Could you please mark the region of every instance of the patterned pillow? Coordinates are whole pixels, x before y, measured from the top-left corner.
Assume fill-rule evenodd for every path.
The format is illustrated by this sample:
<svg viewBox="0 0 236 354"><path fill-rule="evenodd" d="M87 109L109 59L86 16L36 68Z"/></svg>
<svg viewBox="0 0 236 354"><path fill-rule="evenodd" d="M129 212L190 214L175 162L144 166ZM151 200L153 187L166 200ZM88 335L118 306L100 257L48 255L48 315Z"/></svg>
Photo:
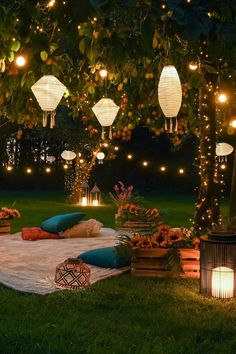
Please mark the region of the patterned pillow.
<svg viewBox="0 0 236 354"><path fill-rule="evenodd" d="M73 213L57 215L46 220L41 224L41 228L46 231L54 233L59 233L71 227L80 222L85 215L84 213L80 212L75 212Z"/></svg>

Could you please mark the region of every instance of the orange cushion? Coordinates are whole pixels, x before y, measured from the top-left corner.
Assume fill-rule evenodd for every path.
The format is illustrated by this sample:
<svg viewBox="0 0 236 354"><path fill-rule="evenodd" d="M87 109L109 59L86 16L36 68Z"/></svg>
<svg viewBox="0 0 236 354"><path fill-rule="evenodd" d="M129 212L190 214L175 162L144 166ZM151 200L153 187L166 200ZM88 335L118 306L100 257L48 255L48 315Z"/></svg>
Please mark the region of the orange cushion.
<svg viewBox="0 0 236 354"><path fill-rule="evenodd" d="M22 228L22 239L25 240L33 241L41 239L55 239L64 238L58 234L54 233L51 233L43 230L39 227L26 227Z"/></svg>

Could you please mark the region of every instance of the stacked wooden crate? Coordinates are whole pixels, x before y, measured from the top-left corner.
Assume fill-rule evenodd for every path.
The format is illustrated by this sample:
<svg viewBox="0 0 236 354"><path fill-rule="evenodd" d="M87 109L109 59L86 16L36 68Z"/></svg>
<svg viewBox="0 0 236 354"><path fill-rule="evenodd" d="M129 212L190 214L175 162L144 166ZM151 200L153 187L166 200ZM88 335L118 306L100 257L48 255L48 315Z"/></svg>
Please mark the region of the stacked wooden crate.
<svg viewBox="0 0 236 354"><path fill-rule="evenodd" d="M8 234L12 231L11 230L10 220L0 220L0 235Z"/></svg>
<svg viewBox="0 0 236 354"><path fill-rule="evenodd" d="M132 260L131 265L131 274L135 276L159 277L161 278L166 277L172 277L176 275L172 270L174 260L174 256L173 249L157 248L151 248L149 249L140 249L136 257Z"/></svg>
<svg viewBox="0 0 236 354"><path fill-rule="evenodd" d="M180 263L182 270L181 277L186 278L199 279L200 275L200 254L199 250L185 248L178 250L179 255L180 259Z"/></svg>
<svg viewBox="0 0 236 354"><path fill-rule="evenodd" d="M116 229L120 231L129 232L133 234L135 233L142 234L151 234L155 228L157 226L153 223L149 222L137 221L133 221L129 220L123 223L125 224L122 225L118 225L117 224Z"/></svg>

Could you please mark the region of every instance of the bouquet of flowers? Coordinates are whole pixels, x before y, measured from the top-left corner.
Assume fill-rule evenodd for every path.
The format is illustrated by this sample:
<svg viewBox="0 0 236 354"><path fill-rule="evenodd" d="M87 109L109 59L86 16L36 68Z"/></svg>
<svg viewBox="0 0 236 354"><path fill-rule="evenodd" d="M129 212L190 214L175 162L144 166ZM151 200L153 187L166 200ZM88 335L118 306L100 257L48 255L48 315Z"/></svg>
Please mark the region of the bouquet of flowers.
<svg viewBox="0 0 236 354"><path fill-rule="evenodd" d="M10 209L6 207L2 207L0 213L0 221L13 219L14 218L19 217L21 216L19 211L16 209Z"/></svg>
<svg viewBox="0 0 236 354"><path fill-rule="evenodd" d="M122 206L119 207L118 212L118 220L117 218L118 223L122 224L126 221L136 221L143 222L152 223L156 225L160 224L160 213L158 209L156 208L144 208L134 204L127 203Z"/></svg>
<svg viewBox="0 0 236 354"><path fill-rule="evenodd" d="M119 181L118 181L116 185L114 187L114 192L110 192L109 195L118 208L128 203L130 203L137 204L139 197L137 193L133 191L133 187L132 185L128 186L125 186L123 182Z"/></svg>

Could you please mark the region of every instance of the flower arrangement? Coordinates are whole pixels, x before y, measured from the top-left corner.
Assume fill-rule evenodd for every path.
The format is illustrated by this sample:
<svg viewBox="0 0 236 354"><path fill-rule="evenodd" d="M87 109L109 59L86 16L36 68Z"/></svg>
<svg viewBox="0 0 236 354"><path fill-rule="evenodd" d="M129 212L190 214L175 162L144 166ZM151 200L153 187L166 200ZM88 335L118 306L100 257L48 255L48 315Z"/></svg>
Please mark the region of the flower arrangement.
<svg viewBox="0 0 236 354"><path fill-rule="evenodd" d="M126 247L133 251L138 251L136 250L141 249L158 248L156 247L165 248L172 248L189 247L193 248L198 249L199 245L199 238L195 236L192 229L178 228L173 228L166 224L162 224L157 227L157 231L151 235L147 235L135 234L134 235L122 234L118 235L118 238L121 245Z"/></svg>
<svg viewBox="0 0 236 354"><path fill-rule="evenodd" d="M146 222L155 223L157 226L160 222L160 213L158 209L156 208L144 208L139 206L132 203L128 203L119 207L118 212L118 216L117 220L118 224L122 224L126 221L135 221Z"/></svg>
<svg viewBox="0 0 236 354"><path fill-rule="evenodd" d="M114 187L114 192L110 192L109 195L118 208L119 208L125 204L130 203L137 204L139 197L137 193L133 191L133 187L132 185L128 186L125 186L124 182L118 181L116 185Z"/></svg>
<svg viewBox="0 0 236 354"><path fill-rule="evenodd" d="M16 209L10 209L6 207L2 207L0 213L0 221L13 219L14 218L19 217L21 216L19 211Z"/></svg>

